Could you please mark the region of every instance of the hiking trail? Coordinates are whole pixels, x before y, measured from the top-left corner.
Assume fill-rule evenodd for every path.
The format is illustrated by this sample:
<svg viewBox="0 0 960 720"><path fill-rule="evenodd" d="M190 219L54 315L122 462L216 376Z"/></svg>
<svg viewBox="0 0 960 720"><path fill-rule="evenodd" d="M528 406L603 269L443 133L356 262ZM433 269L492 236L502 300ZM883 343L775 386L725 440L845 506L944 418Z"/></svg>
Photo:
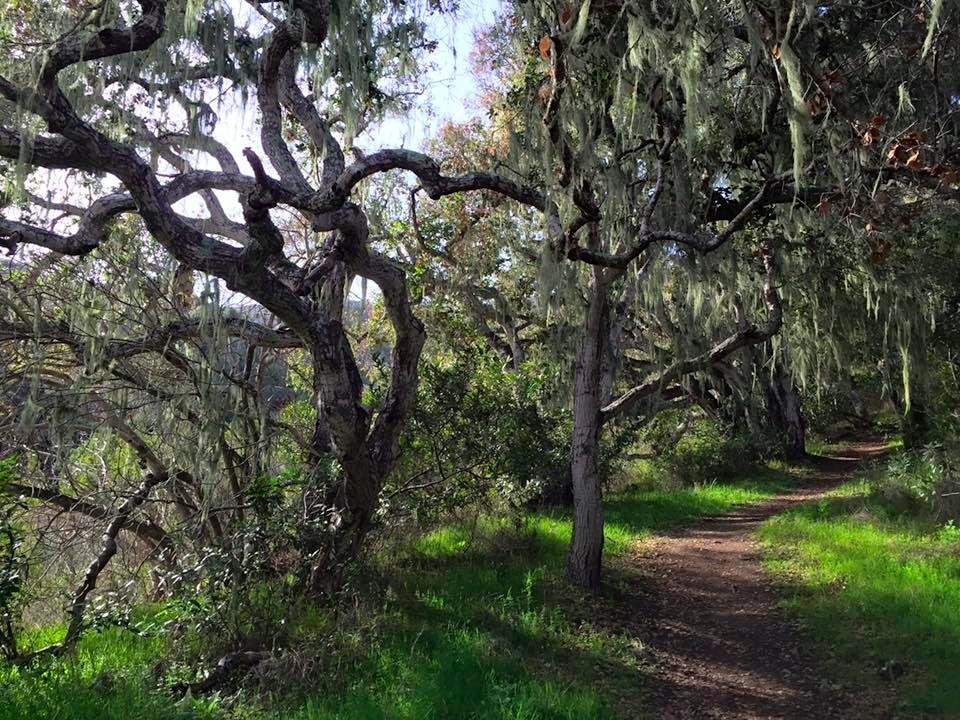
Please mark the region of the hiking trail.
<svg viewBox="0 0 960 720"><path fill-rule="evenodd" d="M650 641L656 664L649 693L653 716L659 720L716 720L854 718L862 716L850 701L850 691L822 676L809 642L778 606L777 589L762 567L762 552L753 535L765 520L802 503L815 502L852 475L863 460L883 454L884 446L876 441L851 444L833 458L813 458L816 474L798 487L763 503L743 507L731 513L707 519L646 542L642 566L645 600L652 615Z"/></svg>

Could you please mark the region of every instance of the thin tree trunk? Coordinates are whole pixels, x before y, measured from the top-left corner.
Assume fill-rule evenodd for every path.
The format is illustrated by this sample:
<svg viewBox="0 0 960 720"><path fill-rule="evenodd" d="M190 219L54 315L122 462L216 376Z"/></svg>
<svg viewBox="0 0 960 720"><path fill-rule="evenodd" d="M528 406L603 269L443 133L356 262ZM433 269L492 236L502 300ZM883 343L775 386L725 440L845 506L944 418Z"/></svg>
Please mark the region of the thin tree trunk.
<svg viewBox="0 0 960 720"><path fill-rule="evenodd" d="M597 463L601 401L600 395L602 358L609 331L609 310L604 289L591 286L591 297L576 360L573 430L570 462L574 501L574 528L566 565L567 576L574 584L589 589L597 589L600 583L601 563L604 538L603 532L602 492Z"/></svg>
<svg viewBox="0 0 960 720"><path fill-rule="evenodd" d="M107 527L103 537L103 548L88 568L80 585L75 591L69 611L70 619L65 638L62 643L62 648L71 648L79 638L82 631L89 596L96 587L100 575L118 550L117 538L121 530L128 522L130 517L148 498L153 488L168 479L166 473L158 475L148 473L137 490L121 506Z"/></svg>
<svg viewBox="0 0 960 720"><path fill-rule="evenodd" d="M806 423L803 415L801 398L798 390L792 379L782 366L778 365L768 385L768 411L772 425L779 431L782 440L784 455L788 460L799 460L806 457Z"/></svg>
<svg viewBox="0 0 960 720"><path fill-rule="evenodd" d="M909 406L905 401L902 418L902 429L905 445L910 448L921 448L930 441L931 429L931 418L928 405L929 387L929 371L925 349L919 349L914 351L906 381L909 385Z"/></svg>

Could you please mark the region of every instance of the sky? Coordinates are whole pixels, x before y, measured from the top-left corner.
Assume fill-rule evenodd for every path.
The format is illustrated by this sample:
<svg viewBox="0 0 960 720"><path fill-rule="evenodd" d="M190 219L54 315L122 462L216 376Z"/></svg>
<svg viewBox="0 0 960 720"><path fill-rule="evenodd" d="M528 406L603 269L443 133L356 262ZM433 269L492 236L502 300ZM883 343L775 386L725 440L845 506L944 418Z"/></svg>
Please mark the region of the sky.
<svg viewBox="0 0 960 720"><path fill-rule="evenodd" d="M431 37L438 41L438 49L427 58L431 68L425 75L426 96L418 102L416 111L402 118L391 118L357 140L368 153L379 149L400 147L420 149L445 120L466 121L478 113L477 86L471 74L470 61L474 31L493 22L501 2L497 0L461 0L455 16L428 16L428 26ZM222 108L214 136L237 154L244 147L260 148L259 131L255 121L258 115L253 104L246 112L237 108ZM236 13L242 17L250 17L251 9L239 0Z"/></svg>
<svg viewBox="0 0 960 720"><path fill-rule="evenodd" d="M435 68L427 75L428 98L423 106L432 109L432 114L422 112L416 113L406 120L396 119L390 121L383 127L379 136L386 146L418 148L422 142L433 134L444 120L466 121L478 112L476 100L478 89L471 72L469 56L473 46L473 35L476 29L492 23L500 3L494 0L461 0L460 9L455 19L445 18L434 19L430 26L440 46L431 58Z"/></svg>
<svg viewBox="0 0 960 720"><path fill-rule="evenodd" d="M430 68L423 80L427 95L416 103L418 109L404 117L392 118L358 138L357 144L369 153L380 149L400 147L418 149L447 121L463 122L473 117L480 111L477 99L479 91L471 72L470 58L475 30L492 23L500 4L499 0L461 0L455 16L429 16L428 25L431 37L438 41L438 46L428 59ZM260 148L258 117L254 99L248 109L226 107L218 108L220 118L213 135L230 149L244 167L240 152L245 147L253 147L268 166L269 162ZM198 197L194 196L176 206L180 210L199 217L207 212ZM240 207L234 194L218 192L226 211L240 219ZM197 165L216 169L211 159L197 155ZM351 296L361 297L360 280L356 278L350 291ZM251 10L240 0L236 12L247 14ZM371 285L367 297L376 289Z"/></svg>

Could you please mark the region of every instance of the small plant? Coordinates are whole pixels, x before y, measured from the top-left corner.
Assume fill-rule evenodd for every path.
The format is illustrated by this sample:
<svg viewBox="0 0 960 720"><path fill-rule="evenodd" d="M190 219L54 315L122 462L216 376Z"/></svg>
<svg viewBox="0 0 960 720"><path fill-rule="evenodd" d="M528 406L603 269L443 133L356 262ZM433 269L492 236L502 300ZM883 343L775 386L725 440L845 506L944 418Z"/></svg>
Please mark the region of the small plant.
<svg viewBox="0 0 960 720"><path fill-rule="evenodd" d="M946 522L940 529L938 533L938 539L947 543L960 543L960 526L957 525L955 521L951 519Z"/></svg>
<svg viewBox="0 0 960 720"><path fill-rule="evenodd" d="M893 457L882 472L877 473L871 480L872 496L897 513L927 515L939 521L960 521L960 453L954 445L930 444L920 451L900 454Z"/></svg>

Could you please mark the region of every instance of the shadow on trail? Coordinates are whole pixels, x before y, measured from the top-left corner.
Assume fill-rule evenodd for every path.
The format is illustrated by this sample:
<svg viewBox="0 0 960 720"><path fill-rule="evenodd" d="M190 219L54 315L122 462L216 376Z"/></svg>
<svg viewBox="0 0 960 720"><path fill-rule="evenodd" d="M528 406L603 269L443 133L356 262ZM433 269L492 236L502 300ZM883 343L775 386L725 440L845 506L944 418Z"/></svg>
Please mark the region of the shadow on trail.
<svg viewBox="0 0 960 720"><path fill-rule="evenodd" d="M813 457L808 460L816 475L769 501L703 520L688 528L667 534L656 541L653 556L644 563L646 604L654 614L653 647L657 665L651 694L659 719L828 718L848 717L845 696L821 677L816 660L794 627L782 616L777 606L777 597L761 566L761 552L752 539L754 531L768 518L800 504L822 499L826 492L850 477L865 460L881 456L887 449L879 442L859 443L832 457Z"/></svg>

